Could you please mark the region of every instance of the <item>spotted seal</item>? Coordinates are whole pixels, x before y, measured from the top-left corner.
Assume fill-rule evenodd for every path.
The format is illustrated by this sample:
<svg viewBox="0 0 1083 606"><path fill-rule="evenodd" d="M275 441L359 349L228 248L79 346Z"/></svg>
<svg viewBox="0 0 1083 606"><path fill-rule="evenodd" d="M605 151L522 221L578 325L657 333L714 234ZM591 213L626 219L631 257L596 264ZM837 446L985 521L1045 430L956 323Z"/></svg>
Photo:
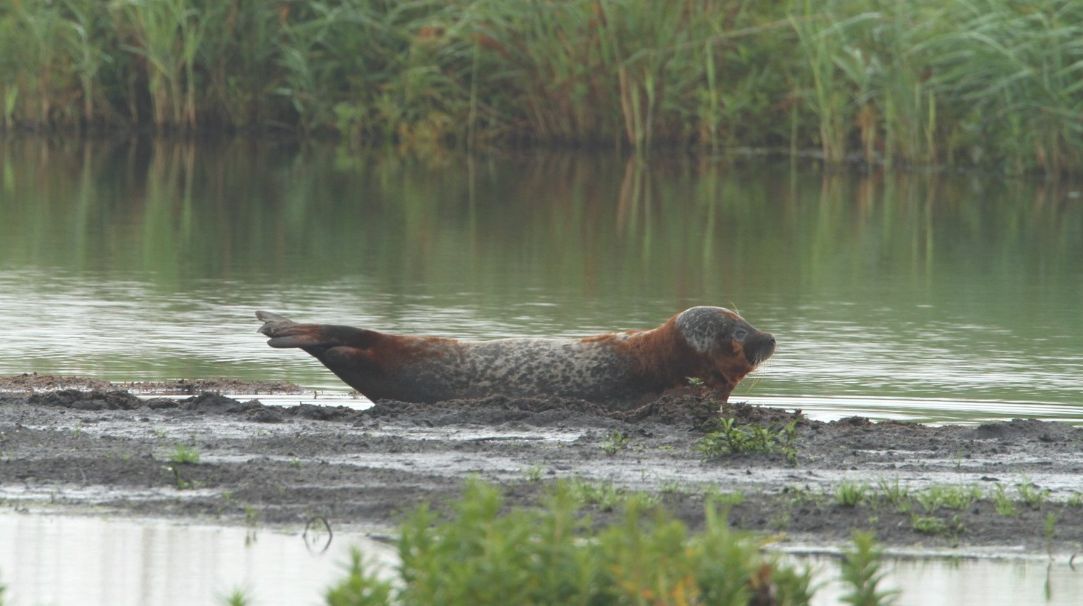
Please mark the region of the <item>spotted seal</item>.
<svg viewBox="0 0 1083 606"><path fill-rule="evenodd" d="M255 314L264 323L258 331L269 337L268 344L276 348L301 348L366 397L414 402L429 402L494 395L523 396L551 395L597 401L633 398L686 384L689 378L697 378L717 389L725 400L737 383L775 351L775 338L756 329L736 313L725 308L700 306L678 313L657 328L610 333L580 338L514 338L483 341L473 341L427 336L402 336L347 326L297 323L279 315L262 311Z"/></svg>

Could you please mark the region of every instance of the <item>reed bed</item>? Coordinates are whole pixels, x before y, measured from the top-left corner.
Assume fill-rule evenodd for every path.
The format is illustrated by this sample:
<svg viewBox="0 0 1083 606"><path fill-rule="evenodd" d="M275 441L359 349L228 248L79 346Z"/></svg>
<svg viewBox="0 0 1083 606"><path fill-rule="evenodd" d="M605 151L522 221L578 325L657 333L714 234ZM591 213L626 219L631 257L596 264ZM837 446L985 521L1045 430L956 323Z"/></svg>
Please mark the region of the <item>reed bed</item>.
<svg viewBox="0 0 1083 606"><path fill-rule="evenodd" d="M1015 173L1066 174L1083 169L1083 4L1069 0L994 1L789 0L771 3L732 0L415 0L13 0L0 6L0 129L151 130L161 132L266 130L334 134L347 144L425 147L530 144L647 148L662 146L815 150L829 163L858 159L871 164L977 166Z"/></svg>

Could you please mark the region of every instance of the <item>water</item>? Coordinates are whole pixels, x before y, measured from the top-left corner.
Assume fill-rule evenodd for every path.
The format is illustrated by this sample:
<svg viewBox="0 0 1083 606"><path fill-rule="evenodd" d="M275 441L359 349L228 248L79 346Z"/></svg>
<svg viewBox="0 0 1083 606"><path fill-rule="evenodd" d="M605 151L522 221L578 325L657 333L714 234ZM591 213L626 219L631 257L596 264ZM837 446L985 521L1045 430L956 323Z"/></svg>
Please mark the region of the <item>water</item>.
<svg viewBox="0 0 1083 606"><path fill-rule="evenodd" d="M1069 606L1078 604L1083 587L1083 570L1070 566L1066 558L1052 560L1037 558L983 558L923 557L886 557L883 564L885 578L880 588L897 591L896 606L922 606L939 604L961 606L1022 606L1026 605ZM838 578L838 558L816 555L795 559L798 563L812 566L815 579L821 583L811 603L815 606L835 606L841 604L848 590Z"/></svg>
<svg viewBox="0 0 1083 606"><path fill-rule="evenodd" d="M295 533L278 530L235 528L152 519L110 518L56 514L32 515L0 512L0 579L5 604L21 605L42 604L73 605L77 604L183 606L226 603L225 596L241 589L254 605L287 605L318 604L326 589L343 578L351 547L361 548L367 564L390 567L395 563L394 548L373 541L356 532L339 533L325 550L326 534L312 549L306 544L300 528Z"/></svg>
<svg viewBox="0 0 1083 606"><path fill-rule="evenodd" d="M0 372L76 373L117 380L217 377L288 379L312 388L344 390L335 377L301 353L271 350L255 332L254 309L268 309L306 320L347 323L384 330L481 338L523 335L578 335L621 328L650 327L691 304L736 306L753 324L776 333L780 345L774 359L738 389L738 396L818 410L947 421L1018 416L1077 419L1083 397L1083 199L1077 189L1021 180L1001 181L985 176L827 174L782 162L697 159L661 155L648 162L603 155L512 155L468 159L455 156L408 160L386 155L347 156L326 145L298 149L270 142L217 144L133 143L50 144L35 139L0 142L0 317L6 320Z"/></svg>
<svg viewBox="0 0 1083 606"><path fill-rule="evenodd" d="M737 389L738 399L792 407L826 418L849 415L967 422L1017 416L1083 421L1083 201L1077 188L977 176L826 174L785 163L657 156L648 162L598 155L514 155L478 158L444 157L409 160L382 155L348 156L327 145L298 148L276 143L182 144L126 143L54 144L31 140L0 141L0 316L4 329L0 374L30 372L80 374L120 381L215 377L290 380L318 390L346 391L326 369L299 352L271 350L255 332L254 309L279 311L303 320L348 323L384 330L478 338L574 334L654 326L681 308L698 304L730 305L780 340L776 357ZM2 514L0 520L0 578L14 603L210 603L237 586L253 590L256 603L313 603L338 574L348 541L336 542L335 552L314 559L297 536L261 530L257 543L245 545L245 529L133 520ZM892 579L907 589L904 604L950 595L949 603L991 603L973 588L988 588L1007 603L1041 602L1046 578L1045 562L895 562ZM1079 594L1079 576L1060 563L1051 570L1053 604Z"/></svg>
<svg viewBox="0 0 1083 606"><path fill-rule="evenodd" d="M12 538L0 544L0 582L6 587L5 604L86 604L179 606L224 604L226 595L241 589L252 603L266 606L319 604L326 589L342 579L352 546L361 549L366 564L391 579L398 560L394 547L369 540L356 533L338 533L325 553L308 547L299 530L292 532L263 529L228 528L155 519L88 517L53 513L33 515L0 512L0 535ZM1083 588L1083 571L1073 570L1066 558L928 558L886 557L883 566L886 576L881 588L901 590L897 605L950 604L962 606L1075 605ZM839 605L846 589L838 580L838 561L835 557L808 554L785 556L796 564L813 568L816 593L813 605Z"/></svg>

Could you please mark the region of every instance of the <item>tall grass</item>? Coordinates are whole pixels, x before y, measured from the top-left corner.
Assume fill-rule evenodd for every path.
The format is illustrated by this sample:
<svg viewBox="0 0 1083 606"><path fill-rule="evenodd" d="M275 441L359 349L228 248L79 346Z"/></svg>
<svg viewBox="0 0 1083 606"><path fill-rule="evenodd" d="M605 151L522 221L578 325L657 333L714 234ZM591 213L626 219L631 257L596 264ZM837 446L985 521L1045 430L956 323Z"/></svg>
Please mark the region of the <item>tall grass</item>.
<svg viewBox="0 0 1083 606"><path fill-rule="evenodd" d="M528 142L644 148L667 145L815 148L831 163L857 157L869 163L978 165L1015 173L1037 171L1052 175L1083 169L1083 5L1070 0L1036 0L1026 3L967 0L896 2L881 0L754 2L750 0L560 0L414 0L282 0L14 0L0 5L0 128L267 129L336 134L353 145L445 146Z"/></svg>

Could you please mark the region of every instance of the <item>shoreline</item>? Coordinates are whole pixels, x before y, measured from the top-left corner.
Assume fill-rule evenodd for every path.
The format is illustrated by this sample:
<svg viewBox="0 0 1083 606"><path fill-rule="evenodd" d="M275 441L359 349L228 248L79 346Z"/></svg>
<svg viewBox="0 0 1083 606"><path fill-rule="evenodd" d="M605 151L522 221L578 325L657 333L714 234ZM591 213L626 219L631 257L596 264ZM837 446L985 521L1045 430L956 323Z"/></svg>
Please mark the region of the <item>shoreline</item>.
<svg viewBox="0 0 1083 606"><path fill-rule="evenodd" d="M15 508L49 504L85 511L242 524L303 524L314 516L323 516L334 526L390 529L422 502L431 502L438 512L461 493L465 479L475 477L500 486L510 506L536 505L558 480L574 484L599 524L612 519L630 494L645 495L697 530L708 498L725 503L733 527L772 535L774 548L821 546L826 550L848 541L853 530L872 529L885 549L1028 555L1075 553L1083 541L1083 498L1076 481L1083 464L1083 429L1057 422L1028 420L944 426L851 417L833 422L812 421L793 411L730 403L721 411L740 432L760 427L776 436L792 421L795 464L781 447L741 454L705 453L704 438L717 434L716 403L709 393L688 388L667 393L645 407L617 409L557 398L513 399L498 397L424 405L380 401L365 411L341 406L271 406L204 391L190 398L137 397L129 391L47 390L46 383L66 388L67 382L38 377L12 392L13 377L1 377L0 388L0 502ZM242 385L266 393L291 386L262 383Z"/></svg>

